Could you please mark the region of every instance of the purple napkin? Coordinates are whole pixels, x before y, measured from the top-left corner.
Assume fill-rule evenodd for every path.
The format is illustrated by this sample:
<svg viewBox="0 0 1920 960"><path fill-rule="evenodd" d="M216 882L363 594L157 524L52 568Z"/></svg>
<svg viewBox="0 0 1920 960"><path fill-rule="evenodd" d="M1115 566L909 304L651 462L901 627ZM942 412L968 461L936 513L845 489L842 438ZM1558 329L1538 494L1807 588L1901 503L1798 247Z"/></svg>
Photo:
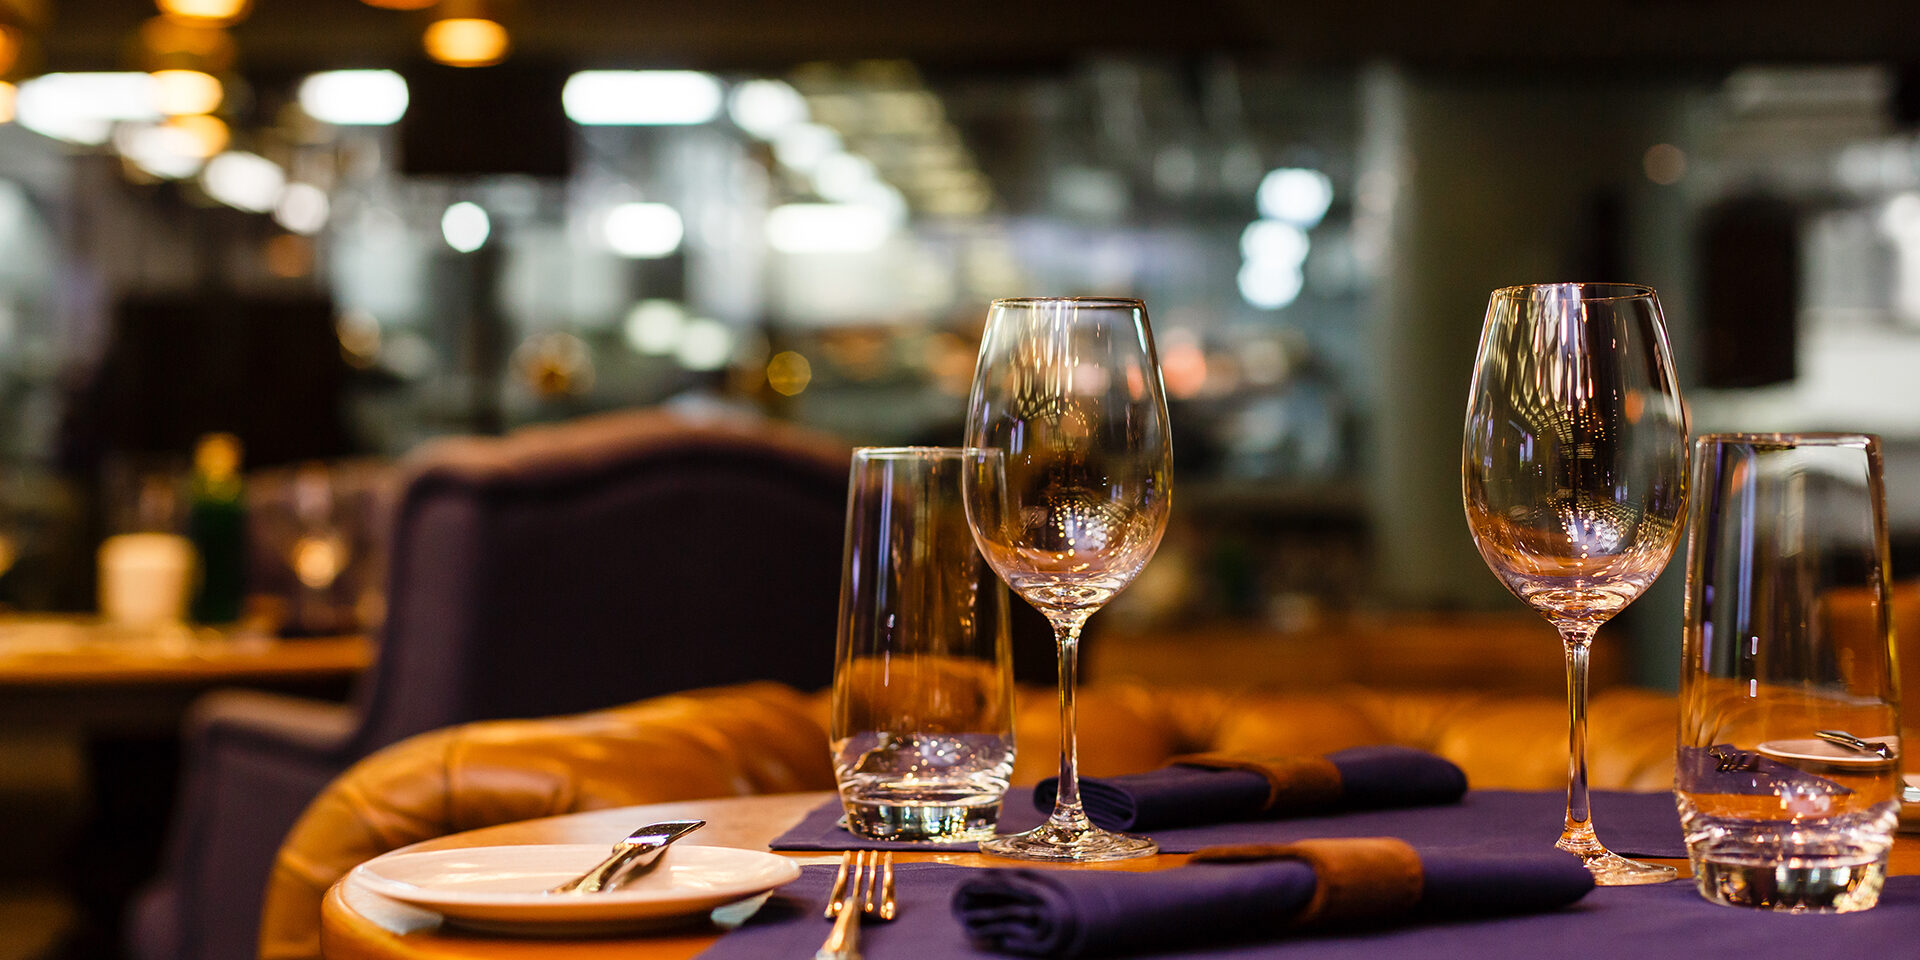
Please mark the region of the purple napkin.
<svg viewBox="0 0 1920 960"><path fill-rule="evenodd" d="M1340 780L1334 794L1300 803L1288 803L1285 796L1269 811L1270 780L1258 772L1240 769L1218 769L1175 763L1152 772L1109 778L1083 778L1080 783L1083 804L1090 819L1105 829L1141 831L1284 816L1457 803L1468 789L1465 774L1455 764L1431 753L1403 746L1370 746L1347 749L1326 756ZM1057 790L1057 778L1048 778L1035 786L1034 802L1041 810L1051 809Z"/></svg>
<svg viewBox="0 0 1920 960"><path fill-rule="evenodd" d="M972 943L1005 953L1062 958L1094 957L1153 952L1218 943L1271 940L1293 935L1291 922L1313 897L1317 884L1314 868L1300 860L1275 860L1251 863L1202 863L1151 873L1018 869L986 870L960 884L953 901L954 912ZM1554 851L1518 856L1437 851L1422 853L1423 883L1418 902L1399 918L1382 918L1371 927L1390 926L1392 919L1410 922L1556 910L1580 899L1595 885L1591 876L1573 855Z"/></svg>
<svg viewBox="0 0 1920 960"><path fill-rule="evenodd" d="M1842 915L1796 915L1723 907L1703 900L1690 882L1596 889L1572 906L1546 912L1417 924L1366 932L1327 933L1219 947L1188 946L1151 955L1157 960L1216 960L1229 954L1237 960L1612 960L1760 960L1764 958L1829 956L1839 951L1857 957L1906 957L1914 955L1915 930L1920 930L1920 876L1889 877L1878 908ZM863 952L870 960L989 960L1000 955L969 943L950 907L956 888L985 871L939 864L901 864L898 868L899 917L893 922L864 925L861 936ZM801 879L775 892L750 921L721 937L700 960L746 960L811 956L828 931L819 914L835 873L834 866L805 866Z"/></svg>

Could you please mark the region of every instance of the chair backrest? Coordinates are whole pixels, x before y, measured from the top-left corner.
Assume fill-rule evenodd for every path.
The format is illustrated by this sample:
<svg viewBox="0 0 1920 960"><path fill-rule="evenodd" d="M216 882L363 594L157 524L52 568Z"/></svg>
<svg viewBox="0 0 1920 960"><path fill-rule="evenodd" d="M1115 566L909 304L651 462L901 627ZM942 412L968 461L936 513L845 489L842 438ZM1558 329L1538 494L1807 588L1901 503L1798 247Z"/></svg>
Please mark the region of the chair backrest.
<svg viewBox="0 0 1920 960"><path fill-rule="evenodd" d="M738 416L649 410L619 413L523 430L501 439L461 438L438 442L415 457L394 512L389 543L387 610L378 662L361 693L366 718L355 747L370 750L418 732L468 720L584 711L684 689L759 679L778 680L807 690L824 686L831 674L850 448L838 441L794 426Z"/></svg>

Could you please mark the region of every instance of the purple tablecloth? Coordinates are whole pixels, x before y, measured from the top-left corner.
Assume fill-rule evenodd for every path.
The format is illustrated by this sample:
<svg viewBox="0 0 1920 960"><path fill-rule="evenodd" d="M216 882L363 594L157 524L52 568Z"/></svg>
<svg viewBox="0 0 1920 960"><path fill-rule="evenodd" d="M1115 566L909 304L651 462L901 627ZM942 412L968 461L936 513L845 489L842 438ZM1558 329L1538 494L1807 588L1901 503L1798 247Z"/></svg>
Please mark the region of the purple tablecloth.
<svg viewBox="0 0 1920 960"><path fill-rule="evenodd" d="M1307 937L1153 956L1167 960L1229 956L1251 960L1461 960L1468 957L1483 960L1754 960L1777 957L1912 957L1920 924L1920 877L1890 877L1879 908L1856 914L1798 916L1720 906L1703 901L1690 882L1597 889L1571 907L1549 913L1403 927L1379 933ZM891 923L863 925L862 946L867 960L977 960L1001 955L976 950L966 943L950 906L954 889L972 869L932 864L911 864L898 867L899 918ZM811 956L829 929L819 913L834 872L831 866L806 867L801 879L776 892L753 918L700 955L703 960L745 960Z"/></svg>
<svg viewBox="0 0 1920 960"><path fill-rule="evenodd" d="M1490 852L1535 850L1558 839L1564 818L1565 796L1562 791L1488 791L1471 791L1458 804L1358 812L1281 820L1249 821L1149 831L1165 853L1189 853L1208 846L1234 843L1281 842L1316 837L1393 836L1427 848L1470 847ZM1686 855L1672 794L1594 791L1592 803L1600 837L1609 848L1623 855L1680 858ZM824 804L772 843L773 850L832 851L851 849L931 849L935 844L860 840L838 826L842 811L837 799ZM1011 789L1004 802L999 832L1012 834L1039 824L1045 817L1033 807L1029 789ZM937 845L947 849L974 850L976 844Z"/></svg>

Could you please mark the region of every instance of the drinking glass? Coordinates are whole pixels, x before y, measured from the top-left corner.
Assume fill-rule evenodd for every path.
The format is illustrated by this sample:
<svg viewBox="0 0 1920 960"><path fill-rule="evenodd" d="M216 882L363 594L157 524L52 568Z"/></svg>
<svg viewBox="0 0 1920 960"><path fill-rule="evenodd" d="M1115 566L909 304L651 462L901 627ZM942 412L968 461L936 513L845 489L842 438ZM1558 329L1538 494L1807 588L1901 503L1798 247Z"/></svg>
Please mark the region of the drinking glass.
<svg viewBox="0 0 1920 960"><path fill-rule="evenodd" d="M1078 794L1074 693L1080 633L1088 618L1129 584L1155 552L1166 527L1170 507L1171 451L1164 391L1145 307L1139 300L1074 298L996 299L991 307L971 390L966 432L968 446L1002 451L1005 483L994 486L971 472L965 487L968 519L981 551L1002 579L1050 620L1059 652L1060 770L1058 796L1048 822L1034 830L981 843L981 851L1003 857L1058 861L1100 861L1151 855L1157 848L1150 839L1101 831L1087 819Z"/></svg>
<svg viewBox="0 0 1920 960"><path fill-rule="evenodd" d="M1554 624L1564 642L1569 702L1569 787L1565 824L1558 846L1578 855L1603 886L1661 882L1676 876L1673 868L1630 861L1609 852L1595 834L1589 803L1586 757L1588 656L1596 629L1640 595L1664 568L1677 543L1685 500L1686 422L1659 303L1653 289L1635 285L1564 283L1503 288L1492 293L1479 345L1464 431L1463 496L1467 520L1482 558L1509 590Z"/></svg>
<svg viewBox="0 0 1920 960"><path fill-rule="evenodd" d="M1795 912L1847 912L1874 907L1881 889L1898 809L1900 753L1898 690L1888 606L1888 550L1880 448L1873 436L1829 434L1721 434L1697 440L1689 548L1676 791L1697 887L1709 901Z"/></svg>
<svg viewBox="0 0 1920 960"><path fill-rule="evenodd" d="M962 477L977 471L976 484L995 490L1001 466L996 451L921 448L858 448L852 462L830 732L836 774L850 832L872 839L958 842L984 839L994 832L1014 758L1011 650L1008 593L982 558L970 534L962 497Z"/></svg>

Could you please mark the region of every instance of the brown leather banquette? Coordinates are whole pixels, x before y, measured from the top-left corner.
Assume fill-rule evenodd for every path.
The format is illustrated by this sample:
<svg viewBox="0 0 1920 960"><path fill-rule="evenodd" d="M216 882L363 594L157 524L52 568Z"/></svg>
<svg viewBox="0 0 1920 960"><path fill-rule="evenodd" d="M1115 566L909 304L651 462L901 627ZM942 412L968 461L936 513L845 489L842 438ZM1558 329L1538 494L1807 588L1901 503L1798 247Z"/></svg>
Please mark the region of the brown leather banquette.
<svg viewBox="0 0 1920 960"><path fill-rule="evenodd" d="M401 846L451 833L511 821L629 804L833 788L827 748L826 697L766 682L664 696L605 711L548 719L471 723L416 736L367 757L331 784L306 810L285 841L273 871L262 920L261 955L269 960L318 957L319 904L328 887L359 862ZM1362 744L1397 743L1432 750L1460 764L1476 787L1543 788L1563 786L1566 774L1566 704L1562 698L1466 692L1396 692L1351 688L1316 694L1229 693L1200 689L1097 684L1077 694L1083 771L1098 776L1153 769L1173 755L1206 750L1317 754ZM1590 730L1592 783L1599 788L1663 789L1670 785L1676 707L1670 695L1615 688L1595 696ZM1021 694L1015 782L1031 783L1054 772L1057 717L1053 692L1035 689Z"/></svg>

